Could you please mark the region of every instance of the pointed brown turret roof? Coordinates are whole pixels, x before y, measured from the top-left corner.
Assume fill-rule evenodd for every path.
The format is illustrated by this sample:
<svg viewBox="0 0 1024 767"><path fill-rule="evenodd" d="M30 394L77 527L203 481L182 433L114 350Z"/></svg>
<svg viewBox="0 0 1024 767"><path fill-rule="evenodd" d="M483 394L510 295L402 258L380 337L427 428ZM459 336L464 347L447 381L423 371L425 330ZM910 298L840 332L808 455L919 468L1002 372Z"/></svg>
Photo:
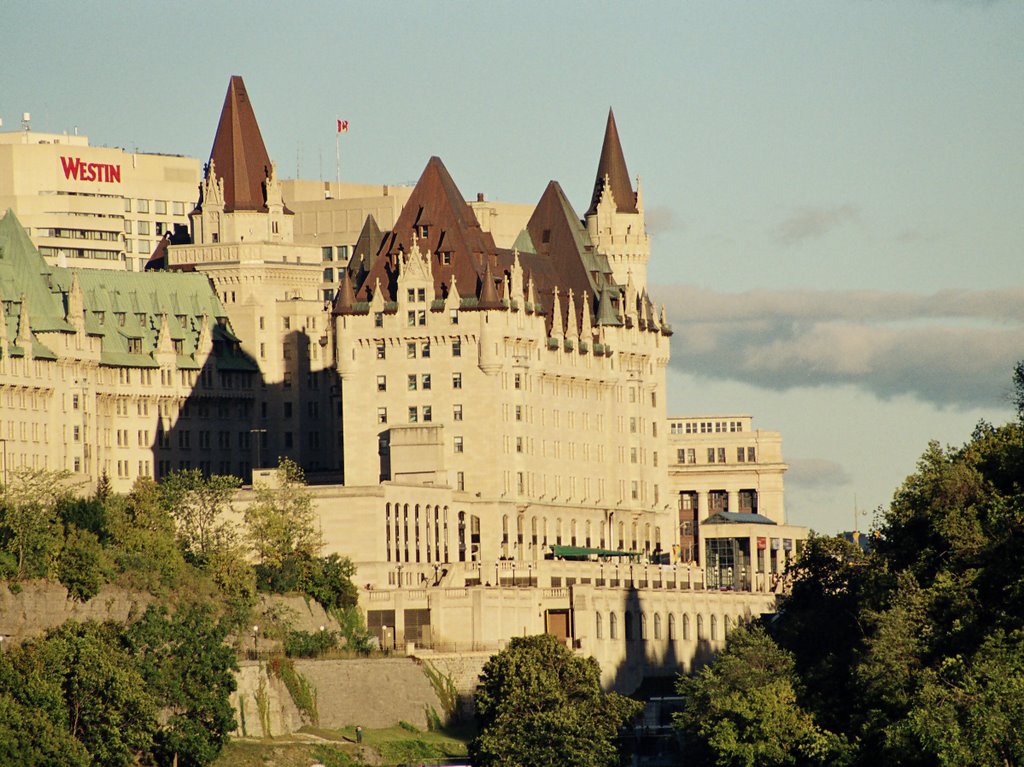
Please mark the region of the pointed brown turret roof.
<svg viewBox="0 0 1024 767"><path fill-rule="evenodd" d="M591 204L587 212L587 216L595 214L605 187L605 179L607 175L609 186L614 197L618 213L637 213L636 195L633 189L621 146L613 112L610 107L606 128Z"/></svg>
<svg viewBox="0 0 1024 767"><path fill-rule="evenodd" d="M337 315L348 313L352 311L355 301L351 282L347 271L342 269L341 279L338 290L333 303L332 314Z"/></svg>
<svg viewBox="0 0 1024 767"><path fill-rule="evenodd" d="M352 256L347 267L347 271L356 286L361 285L363 280L372 268L384 237L373 215L369 214L365 220L362 229L352 250Z"/></svg>
<svg viewBox="0 0 1024 767"><path fill-rule="evenodd" d="M222 110L210 158L218 176L224 180L224 199L226 211L241 210L266 210L264 183L270 172L271 162L263 140L243 81L240 76L232 76Z"/></svg>
<svg viewBox="0 0 1024 767"><path fill-rule="evenodd" d="M436 296L442 296L454 275L461 290L475 289L483 273L482 257L497 253L492 234L482 230L472 210L465 201L439 157L431 157L391 231L385 234L377 256L357 290L356 299L364 301L378 278L383 286L395 288L397 278L399 253L411 251L413 236L417 237L419 250L430 251ZM442 253L450 254L450 258L441 258Z"/></svg>

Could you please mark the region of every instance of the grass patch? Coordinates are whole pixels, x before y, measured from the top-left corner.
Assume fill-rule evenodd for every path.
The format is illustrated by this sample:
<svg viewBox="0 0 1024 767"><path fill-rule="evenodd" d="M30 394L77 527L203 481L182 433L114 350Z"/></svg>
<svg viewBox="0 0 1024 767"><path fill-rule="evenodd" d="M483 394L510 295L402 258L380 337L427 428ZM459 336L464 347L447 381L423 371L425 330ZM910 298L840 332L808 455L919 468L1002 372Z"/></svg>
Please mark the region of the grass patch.
<svg viewBox="0 0 1024 767"><path fill-rule="evenodd" d="M364 763L340 747L329 744L291 742L287 743L247 740L243 741L235 740L227 744L218 758L214 763L214 767L266 767L271 764L275 767L305 767L318 762L328 767L364 767Z"/></svg>
<svg viewBox="0 0 1024 767"><path fill-rule="evenodd" d="M406 762L421 762L442 761L449 757L463 757L467 755L467 745L473 734L466 728L448 728L438 731L411 731L402 725L383 729L363 729L363 744L378 752L383 762L387 764L394 764ZM349 727L336 731L345 739L355 741L355 727Z"/></svg>

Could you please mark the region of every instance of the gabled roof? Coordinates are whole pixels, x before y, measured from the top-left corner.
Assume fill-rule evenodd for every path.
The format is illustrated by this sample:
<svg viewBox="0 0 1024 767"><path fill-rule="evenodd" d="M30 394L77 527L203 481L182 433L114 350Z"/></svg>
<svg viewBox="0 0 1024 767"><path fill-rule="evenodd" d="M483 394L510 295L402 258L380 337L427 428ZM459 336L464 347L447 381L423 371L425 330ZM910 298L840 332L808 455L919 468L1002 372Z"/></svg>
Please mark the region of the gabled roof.
<svg viewBox="0 0 1024 767"><path fill-rule="evenodd" d="M231 76L210 158L216 173L224 182L225 211L242 210L266 210L263 184L270 172L271 163L243 81L240 76Z"/></svg>
<svg viewBox="0 0 1024 767"><path fill-rule="evenodd" d="M609 185L615 200L618 212L627 213L637 213L636 195L633 189L621 146L613 112L610 108L591 204L586 215L593 215L596 211L605 187L605 177L607 176Z"/></svg>
<svg viewBox="0 0 1024 767"><path fill-rule="evenodd" d="M356 300L365 301L378 279L391 295L395 295L399 254L411 251L414 235L421 251L431 251L435 293L439 297L445 294L454 276L462 296L476 295L483 274L485 256L496 254L497 250L492 235L482 230L471 208L465 201L441 160L436 156L430 158L391 232L385 234L376 258L362 282L357 287ZM438 253L451 253L450 264L442 263Z"/></svg>

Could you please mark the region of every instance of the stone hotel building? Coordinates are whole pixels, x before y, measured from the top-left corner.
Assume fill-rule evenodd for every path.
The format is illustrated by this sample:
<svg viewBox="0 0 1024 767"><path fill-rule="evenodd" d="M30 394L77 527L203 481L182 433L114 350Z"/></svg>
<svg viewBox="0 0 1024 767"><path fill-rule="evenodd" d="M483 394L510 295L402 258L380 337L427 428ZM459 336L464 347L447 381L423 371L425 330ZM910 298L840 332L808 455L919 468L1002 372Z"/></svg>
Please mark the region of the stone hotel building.
<svg viewBox="0 0 1024 767"><path fill-rule="evenodd" d="M362 187L352 196L281 181L266 150L245 85L235 76L229 85L208 164L190 209L188 243L161 242L147 272L99 285L83 271L46 267L33 294L20 298L16 281L2 282L8 342L0 369L9 402L36 401L48 441L35 460L94 478L104 469L122 490L140 475L157 476L189 465L259 480L265 467L288 455L304 466L312 482L327 549L355 560L368 622L383 642L452 650L492 649L512 635L548 630L602 661L606 684L627 687L653 668L698 662L723 639L729 626L771 608L786 564L807 533L785 523L780 435L752 429L750 416L671 418L666 414L666 377L672 331L666 309L650 301L646 273L650 254L640 182L629 177L614 116L609 112L592 195L582 219L554 180L531 206L468 202L439 158L430 158L413 188ZM3 230L33 272L43 260L8 213ZM83 407L79 458L68 426ZM321 240L315 231L317 220L329 222ZM306 189L293 204L285 190Z"/></svg>

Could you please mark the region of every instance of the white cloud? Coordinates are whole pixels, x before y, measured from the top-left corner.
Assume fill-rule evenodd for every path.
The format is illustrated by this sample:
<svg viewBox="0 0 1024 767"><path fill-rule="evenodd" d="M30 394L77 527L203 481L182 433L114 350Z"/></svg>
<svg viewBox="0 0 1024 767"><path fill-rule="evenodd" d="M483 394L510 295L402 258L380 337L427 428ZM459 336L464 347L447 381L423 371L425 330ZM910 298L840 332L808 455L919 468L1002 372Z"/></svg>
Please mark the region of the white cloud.
<svg viewBox="0 0 1024 767"><path fill-rule="evenodd" d="M739 294L727 294L685 286L652 289L657 300L666 302L675 335L672 340L672 365L700 377L735 380L778 391L794 387L852 384L883 398L906 394L939 406L969 407L1005 405L1012 365L1024 356L1024 288L981 291L949 290L930 295L865 291L755 291Z"/></svg>

